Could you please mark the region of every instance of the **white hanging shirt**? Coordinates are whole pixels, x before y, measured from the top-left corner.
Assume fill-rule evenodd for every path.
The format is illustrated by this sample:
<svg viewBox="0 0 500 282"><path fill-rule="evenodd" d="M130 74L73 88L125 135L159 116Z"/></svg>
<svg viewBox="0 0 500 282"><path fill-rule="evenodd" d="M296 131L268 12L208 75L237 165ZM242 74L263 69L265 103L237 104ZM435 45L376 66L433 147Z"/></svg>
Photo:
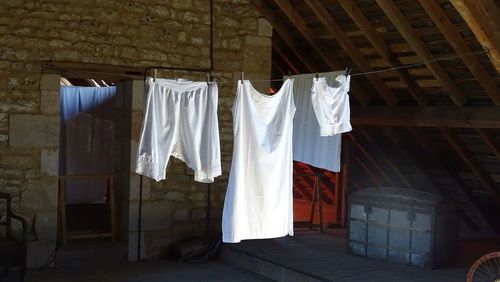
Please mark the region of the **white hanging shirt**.
<svg viewBox="0 0 500 282"><path fill-rule="evenodd" d="M196 82L185 80L154 79L148 78L146 82L147 96L145 114L138 147L136 167L136 172L159 181L166 178L165 171L171 155L185 162L194 172L195 181L206 183L214 182L214 177L221 175L219 132L217 115L218 93L217 83Z"/></svg>
<svg viewBox="0 0 500 282"><path fill-rule="evenodd" d="M293 80L287 79L277 93L271 96L263 94L254 89L249 80L239 81L235 101L232 108L233 118L234 141L233 156L223 212L222 222L223 242L236 243L246 239L259 239L280 237L293 234L293 198L292 194L293 174L292 146L293 118L295 111L295 105L293 99Z"/></svg>
<svg viewBox="0 0 500 282"><path fill-rule="evenodd" d="M311 100L320 128L320 136L331 136L342 133L351 131L349 98L348 94L350 81L350 76L339 75L335 78L334 82L329 85L325 77L314 78L311 93Z"/></svg>
<svg viewBox="0 0 500 282"><path fill-rule="evenodd" d="M320 168L335 172L340 171L341 140L341 132L351 131L349 112L349 99L347 93L349 89L349 78L345 78L343 71L337 72L322 73L317 81L314 74L293 75L294 81L294 99L297 109L294 119L293 144L293 159ZM322 130L323 128L323 133L334 133L330 136L321 136ZM316 107L319 111L314 111Z"/></svg>

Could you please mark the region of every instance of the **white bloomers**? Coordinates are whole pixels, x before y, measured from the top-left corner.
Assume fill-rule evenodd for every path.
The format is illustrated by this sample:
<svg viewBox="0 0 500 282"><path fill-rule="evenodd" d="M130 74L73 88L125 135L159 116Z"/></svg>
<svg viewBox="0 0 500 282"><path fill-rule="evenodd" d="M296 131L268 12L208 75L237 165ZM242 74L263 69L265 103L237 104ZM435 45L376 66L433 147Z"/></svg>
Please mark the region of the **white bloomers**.
<svg viewBox="0 0 500 282"><path fill-rule="evenodd" d="M206 183L212 183L215 177L221 175L219 132L217 113L218 95L218 90L216 82L196 82L185 80L156 79L148 78L146 84L147 98L145 108L145 113L137 153L136 172L159 181L166 178L165 171L171 155L185 162L187 166L194 170L195 181Z"/></svg>

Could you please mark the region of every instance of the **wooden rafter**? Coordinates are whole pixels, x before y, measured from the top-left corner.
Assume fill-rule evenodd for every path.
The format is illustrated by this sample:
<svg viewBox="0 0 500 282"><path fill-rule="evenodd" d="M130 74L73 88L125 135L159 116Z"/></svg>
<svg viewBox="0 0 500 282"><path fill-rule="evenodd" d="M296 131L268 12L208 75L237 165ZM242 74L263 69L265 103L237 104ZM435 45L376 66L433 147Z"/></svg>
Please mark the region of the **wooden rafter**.
<svg viewBox="0 0 500 282"><path fill-rule="evenodd" d="M378 148L380 148L380 144L370 136L366 129L360 126L356 126L356 131L361 133L365 138L372 146L371 147L370 152L377 152L378 154L381 158L398 176L405 184L408 188L415 188L411 183L405 176L398 167L386 153ZM354 134L353 132L350 134Z"/></svg>
<svg viewBox="0 0 500 282"><path fill-rule="evenodd" d="M499 204L500 202L500 191L491 176L482 166L476 159L474 155L466 146L460 139L460 138L452 129L446 128L439 128L442 134L468 167L476 176L483 185L490 191L492 195Z"/></svg>
<svg viewBox="0 0 500 282"><path fill-rule="evenodd" d="M294 63L290 62L289 55L286 54L285 49L284 43L275 36L272 43L273 47L272 47L281 58L287 65L289 69L290 70L295 74L299 74L300 72ZM282 73L286 73L284 72L282 71Z"/></svg>
<svg viewBox="0 0 500 282"><path fill-rule="evenodd" d="M500 22L498 18L500 14L500 9L496 1L492 0L451 0L451 2L471 29L479 42L488 52L488 56L496 69L500 74Z"/></svg>
<svg viewBox="0 0 500 282"><path fill-rule="evenodd" d="M485 143L495 155L500 161L500 145L498 141L489 131L482 129L476 129L479 134Z"/></svg>
<svg viewBox="0 0 500 282"><path fill-rule="evenodd" d="M313 61L296 46L297 39L292 36L285 25L281 21L276 15L267 5L264 0L251 0L258 10L262 13L266 20L270 22L274 29L288 46L293 53L298 57L311 72L319 72L322 70ZM351 92L356 99L363 105L367 105L371 102L371 97L360 87L356 84L351 84Z"/></svg>
<svg viewBox="0 0 500 282"><path fill-rule="evenodd" d="M379 179L373 174L372 170L369 169L360 159L356 157L355 159L361 167L367 174L377 186L381 186L381 183Z"/></svg>
<svg viewBox="0 0 500 282"><path fill-rule="evenodd" d="M385 172L384 170L370 154L366 148L360 143L352 133L348 133L349 138L351 139L353 143L359 150L367 159L379 172L386 182L390 185L394 187L395 185L388 176ZM368 170L367 172L371 175L373 174ZM362 162L360 161L361 164L366 168Z"/></svg>
<svg viewBox="0 0 500 282"><path fill-rule="evenodd" d="M359 125L376 125L399 126L432 127L480 128L500 128L500 107L457 107L453 106L449 107L389 107L375 106L357 107L353 106L351 109L351 123Z"/></svg>
<svg viewBox="0 0 500 282"><path fill-rule="evenodd" d="M377 31L365 16L359 7L355 4L353 0L343 0L338 2L349 15L359 28L360 30L370 42L381 57L386 60L390 67L396 67L401 65L401 63L397 56L393 53ZM405 84L409 91L421 106L429 104L429 97L419 85L415 81L408 72L406 69L399 69L394 71L399 80L404 84Z"/></svg>
<svg viewBox="0 0 500 282"><path fill-rule="evenodd" d="M398 151L400 156L408 163L414 164L419 170L431 183L436 190L442 195L446 197L451 196L443 188L438 182L435 178L428 170L426 165L419 161L415 153L417 152L410 152L410 150L406 149L406 145L398 134L391 127L385 127L380 129L385 135L388 140L392 143L394 148ZM455 200L455 203L459 209L458 209L461 216L466 224L472 229L478 229L477 225L473 222L467 214L462 211ZM438 165L441 161L439 160L434 160L433 163ZM436 158L435 153L428 153L431 157ZM441 166L440 169L445 170L444 166ZM470 195L466 195L471 201Z"/></svg>
<svg viewBox="0 0 500 282"><path fill-rule="evenodd" d="M416 128L407 128L412 134L413 138L420 146L426 152L426 156L429 156L434 164L438 165L441 170L446 173L446 176L452 180L459 187L462 192L467 198L476 208L482 215L492 226L496 226L496 222L491 219L488 215L487 211L484 210L482 205L477 203L471 189L467 187L463 181L458 175L455 171L450 170L449 166L445 164L443 160L439 157L440 155L440 151L421 131Z"/></svg>
<svg viewBox="0 0 500 282"><path fill-rule="evenodd" d="M438 62L430 63L434 58L433 54L428 49L419 36L417 36L412 27L396 5L393 0L375 0L390 20L406 40L411 46L415 52L427 62L426 65L440 82L454 103L460 106L464 105L466 102L465 96L455 83L450 77L447 72Z"/></svg>
<svg viewBox="0 0 500 282"><path fill-rule="evenodd" d="M360 69L364 72L368 72L373 71L368 61L349 38L348 38L340 27L330 15L324 6L317 0L310 0L305 2L330 33L337 41L344 50L351 58L358 67ZM393 93L382 80L378 74L374 74L372 75L367 75L368 79L374 87L387 103L391 106L397 104L398 100Z"/></svg>
<svg viewBox="0 0 500 282"><path fill-rule="evenodd" d="M458 55L464 55L472 52L466 41L462 37L460 33L445 13L441 8L438 2L435 1L419 0L421 4L453 48L454 48ZM487 95L491 98L495 105L500 106L500 90L493 79L483 66L477 57L468 55L470 56L462 56L461 58L470 71L478 81L481 86Z"/></svg>

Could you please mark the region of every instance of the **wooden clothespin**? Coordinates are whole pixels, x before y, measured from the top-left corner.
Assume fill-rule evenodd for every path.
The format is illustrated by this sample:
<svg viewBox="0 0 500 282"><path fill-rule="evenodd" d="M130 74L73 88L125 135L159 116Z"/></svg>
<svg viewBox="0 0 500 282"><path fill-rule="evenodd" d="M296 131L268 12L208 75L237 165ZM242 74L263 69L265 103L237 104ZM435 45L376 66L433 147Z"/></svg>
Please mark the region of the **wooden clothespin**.
<svg viewBox="0 0 500 282"><path fill-rule="evenodd" d="M316 81L317 81L319 77L319 73L316 73L315 76Z"/></svg>
<svg viewBox="0 0 500 282"><path fill-rule="evenodd" d="M153 82L156 82L157 73L157 69L154 69L154 73Z"/></svg>
<svg viewBox="0 0 500 282"><path fill-rule="evenodd" d="M211 85L210 84L210 72L207 72L206 74L206 78L207 86Z"/></svg>
<svg viewBox="0 0 500 282"><path fill-rule="evenodd" d="M244 76L244 72L241 72L241 74L240 79L243 84Z"/></svg>
<svg viewBox="0 0 500 282"><path fill-rule="evenodd" d="M288 71L288 79L291 79L291 71Z"/></svg>

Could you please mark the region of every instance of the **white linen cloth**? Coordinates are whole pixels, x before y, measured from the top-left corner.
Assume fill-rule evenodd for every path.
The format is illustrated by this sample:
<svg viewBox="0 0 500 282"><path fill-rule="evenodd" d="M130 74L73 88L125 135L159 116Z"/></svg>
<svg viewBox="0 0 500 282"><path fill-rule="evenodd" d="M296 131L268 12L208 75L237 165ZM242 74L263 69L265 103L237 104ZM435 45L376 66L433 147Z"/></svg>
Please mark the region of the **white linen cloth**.
<svg viewBox="0 0 500 282"><path fill-rule="evenodd" d="M214 182L214 177L221 175L219 132L217 113L218 95L217 83L195 82L181 79L173 80L168 79L148 78L146 82L147 96L145 112L137 154L136 172L159 181L166 178L166 168L171 155L185 162L194 172L195 181L206 183Z"/></svg>
<svg viewBox="0 0 500 282"><path fill-rule="evenodd" d="M349 99L348 94L350 79L345 77L343 71L338 72L320 73L317 81L314 74L306 74L291 76L294 80L294 87L293 91L294 99L297 109L294 119L293 142L293 159L320 168L335 172L340 172L341 138L341 133L346 132L351 130L350 122ZM322 136L321 126L323 129L323 133L334 134L330 136ZM316 105L316 112L312 100Z"/></svg>
<svg viewBox="0 0 500 282"><path fill-rule="evenodd" d="M248 80L239 81L235 100L232 108L233 118L234 141L233 156L223 212L222 222L223 242L236 243L246 239L260 239L280 237L293 234L293 206L292 185L293 171L292 148L293 120L295 109L292 92L293 88L293 80L288 78L277 93L271 96L260 93L254 88Z"/></svg>

